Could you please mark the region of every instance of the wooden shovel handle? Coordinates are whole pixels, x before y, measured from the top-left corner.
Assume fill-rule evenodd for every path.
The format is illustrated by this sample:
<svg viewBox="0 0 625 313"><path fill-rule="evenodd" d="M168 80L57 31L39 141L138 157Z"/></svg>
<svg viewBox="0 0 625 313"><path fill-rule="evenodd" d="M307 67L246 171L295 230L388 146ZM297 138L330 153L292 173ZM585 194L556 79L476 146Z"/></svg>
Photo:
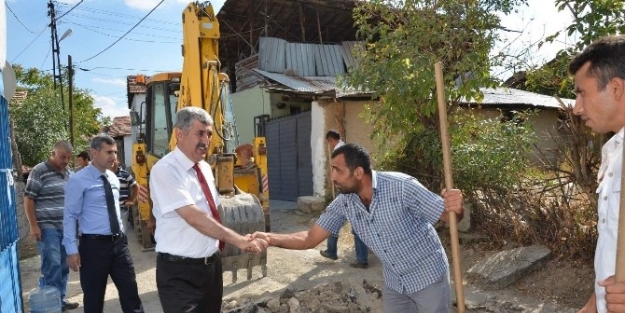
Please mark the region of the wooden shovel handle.
<svg viewBox="0 0 625 313"><path fill-rule="evenodd" d="M436 87L437 91L439 119L443 156L445 181L446 189L453 189L453 181L450 148L450 138L448 133L447 114L443 78L442 65L438 61L435 65ZM464 297L462 273L460 263L459 243L457 223L457 215L453 212L449 212L449 225L451 244L454 283L456 294L458 313L465 313L465 301Z"/></svg>

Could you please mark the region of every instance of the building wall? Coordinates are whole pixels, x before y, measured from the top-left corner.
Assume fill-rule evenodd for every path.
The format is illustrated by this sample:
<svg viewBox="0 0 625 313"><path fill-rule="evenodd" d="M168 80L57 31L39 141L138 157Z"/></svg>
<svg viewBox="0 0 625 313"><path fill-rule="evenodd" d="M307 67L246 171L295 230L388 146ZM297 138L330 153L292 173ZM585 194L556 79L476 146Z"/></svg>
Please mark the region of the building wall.
<svg viewBox="0 0 625 313"><path fill-rule="evenodd" d="M326 100L318 102L313 102L312 115L312 128L311 136L314 188L315 194L322 196L331 194L331 187L328 149L325 140L325 134L328 130L333 129L339 132L346 143L357 143L368 150L372 158L372 167L375 168L376 158L380 152L379 147L369 138L373 131L373 127L365 121L362 115L367 104L373 103L369 101L353 101L352 100ZM557 143L554 137L560 136L557 130L558 124L558 110L541 110L538 114L528 119L537 135L538 139L533 150L530 160L536 165L540 165L555 158L553 153L557 148ZM496 118L500 117L500 111L496 109L475 110L475 114L484 118ZM540 152L544 153L544 156Z"/></svg>
<svg viewBox="0 0 625 313"><path fill-rule="evenodd" d="M236 124L239 137L239 144L252 143L254 135L254 117L265 114L270 114L270 101L269 97L260 86L255 86L255 87L231 94L233 111L236 120Z"/></svg>
<svg viewBox="0 0 625 313"><path fill-rule="evenodd" d="M307 98L302 98L296 95L289 95L281 93L268 93L270 101L270 106L271 110L270 113L271 117L278 117L299 114L299 113L311 110L311 100Z"/></svg>
<svg viewBox="0 0 625 313"><path fill-rule="evenodd" d="M375 167L375 156L379 150L369 137L374 128L367 123L361 115L369 101L331 100L323 100L325 101L313 102L312 111L312 125L311 138L314 187L313 188L315 195L322 196L331 195L331 188L329 160L330 152L325 140L325 135L327 131L333 129L338 131L346 143L356 143L368 150L372 157L372 166Z"/></svg>
<svg viewBox="0 0 625 313"><path fill-rule="evenodd" d="M327 161L327 153L328 147L325 141L326 125L325 111L318 101L313 101L311 109L311 152L311 160L313 168L313 192L315 196L325 197L326 193L326 181L328 164Z"/></svg>
<svg viewBox="0 0 625 313"><path fill-rule="evenodd" d="M539 111L536 115L531 116L527 121L533 128L537 136L537 140L530 158L531 162L538 167L546 162L554 161L555 157L554 151L558 150L557 140L560 135L557 129L559 124L558 117L559 111L555 110L548 110L544 109ZM474 110L475 114L484 118L499 118L500 114L500 110L484 108L479 110Z"/></svg>
<svg viewBox="0 0 625 313"><path fill-rule="evenodd" d="M122 161L124 166L127 168L131 166L132 154L133 150L132 149L134 142L135 142L132 136L126 136L123 138L124 148L124 158Z"/></svg>

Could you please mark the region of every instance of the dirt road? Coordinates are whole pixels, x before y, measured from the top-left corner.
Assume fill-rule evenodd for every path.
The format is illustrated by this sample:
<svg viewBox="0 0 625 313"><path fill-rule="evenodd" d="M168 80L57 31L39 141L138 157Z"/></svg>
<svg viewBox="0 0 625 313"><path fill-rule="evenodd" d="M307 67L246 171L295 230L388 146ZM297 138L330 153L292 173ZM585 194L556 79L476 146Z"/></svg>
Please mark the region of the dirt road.
<svg viewBox="0 0 625 313"><path fill-rule="evenodd" d="M286 288L295 291L308 289L320 284L332 281L350 282L361 284L364 278L373 284L382 285L381 265L374 255L370 253L370 267L366 269L356 269L349 266L354 257L353 240L351 236L342 236L339 242L340 260L333 261L320 257L319 250L325 248L324 243L316 249L301 251L293 251L276 248L270 248L268 252L268 260L267 277L263 277L259 267L254 267L252 280L246 281L247 271L242 269L238 273L238 283L232 283L230 272L224 274L224 300L228 302L244 298L258 298ZM155 279L155 252L142 252L134 236L134 232L130 230L128 234L131 252L135 266L140 296L144 304L146 312L162 312L158 297ZM315 220L314 216L303 214L296 210L296 203L288 202L272 201L272 232L291 232L305 230ZM39 275L39 256L20 262L23 294L26 307L28 294L36 286ZM71 272L67 295L70 301L80 302L81 306L71 312L82 313L82 293L77 273ZM119 312L119 302L116 288L109 278L105 300L105 312ZM381 308L372 308L372 312L380 312Z"/></svg>
<svg viewBox="0 0 625 313"><path fill-rule="evenodd" d="M339 260L333 261L321 257L318 250L325 249L325 243L311 250L299 251L270 248L268 254L267 277L263 277L259 267L254 268L251 281L246 280L247 270L238 270L238 283L232 283L231 273L224 273L224 309L236 308L250 301L257 302L264 298L263 307L268 307L268 298L276 303L287 288L296 294L303 308L306 300L323 304L328 303L335 297L358 302L358 309L345 311L345 305L334 310L308 309L301 312L382 312L381 301L376 294L363 290L363 280L374 286L381 287L383 283L381 264L371 252L369 269L355 269L348 265L354 258L353 238L345 226L339 241ZM581 286L591 285L592 271L585 267L553 260L541 270L521 279L518 283L501 290L489 290L465 282L464 290L467 312L522 312L553 313L576 312L583 304L591 289L584 287L581 293L575 291ZM140 294L146 312L162 312L158 297L155 279L155 252L141 252L132 230L127 233L136 270ZM296 210L296 203L272 201L272 231L283 233L307 230L317 217ZM39 256L20 261L23 294L26 306L28 293L36 287L39 270ZM82 294L77 273L71 272L67 298L81 304L78 309L70 312L83 313ZM476 261L481 259L486 252L470 246L461 246L462 267L465 272ZM105 312L120 312L117 290L110 280L105 297ZM273 309L241 310L236 312L289 312L287 307ZM342 288L335 288L338 281ZM573 304L572 308L562 304Z"/></svg>

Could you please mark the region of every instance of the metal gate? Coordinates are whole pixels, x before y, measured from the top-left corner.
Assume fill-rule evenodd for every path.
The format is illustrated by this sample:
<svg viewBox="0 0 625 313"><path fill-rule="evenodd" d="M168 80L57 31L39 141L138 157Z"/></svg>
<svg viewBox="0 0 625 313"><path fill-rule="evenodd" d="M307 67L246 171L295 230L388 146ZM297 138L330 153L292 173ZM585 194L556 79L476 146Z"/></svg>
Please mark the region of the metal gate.
<svg viewBox="0 0 625 313"><path fill-rule="evenodd" d="M313 181L311 151L311 112L304 112L304 113L268 121L266 127L266 137L268 152L268 165L269 193L271 199L292 201L296 201L299 196L307 196L313 194Z"/></svg>
<svg viewBox="0 0 625 313"><path fill-rule="evenodd" d="M17 254L18 229L16 209L16 198L14 186L9 122L8 103L4 97L0 95L0 212L0 281L0 313L18 312L19 313L23 312L21 292L21 285L19 273L19 260Z"/></svg>

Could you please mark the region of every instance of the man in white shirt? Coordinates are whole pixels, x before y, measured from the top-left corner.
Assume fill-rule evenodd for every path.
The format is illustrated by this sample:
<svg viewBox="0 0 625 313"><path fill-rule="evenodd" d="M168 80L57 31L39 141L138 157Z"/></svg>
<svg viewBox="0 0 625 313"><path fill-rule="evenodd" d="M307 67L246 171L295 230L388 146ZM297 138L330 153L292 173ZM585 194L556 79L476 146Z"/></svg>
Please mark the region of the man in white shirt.
<svg viewBox="0 0 625 313"><path fill-rule="evenodd" d="M572 60L569 66L569 71L574 77L577 96L573 112L578 115L593 132L602 134L612 132L617 133L602 147L602 161L598 174L599 186L597 190L598 196L598 238L595 256L595 291L580 312L587 313L625 312L625 287L604 281L615 273L616 261L616 240L618 232L619 206L621 183L623 141L625 122L625 36L612 36L602 38L594 42ZM606 297L606 288L609 292Z"/></svg>
<svg viewBox="0 0 625 313"><path fill-rule="evenodd" d="M325 138L330 148L334 151L338 148L346 144L341 139L341 138L340 134L335 130L329 130L326 134Z"/></svg>
<svg viewBox="0 0 625 313"><path fill-rule="evenodd" d="M156 278L160 300L164 313L193 312L220 312L223 292L222 268L219 250L222 246L220 242L227 242L243 250L257 253L266 248L258 240L250 241L220 223L217 208L219 199L210 165L204 161L211 140L213 120L205 110L195 107L186 107L177 112L175 130L176 148L156 163L150 174L150 195L153 202L153 214L156 220L155 236L157 257Z"/></svg>

